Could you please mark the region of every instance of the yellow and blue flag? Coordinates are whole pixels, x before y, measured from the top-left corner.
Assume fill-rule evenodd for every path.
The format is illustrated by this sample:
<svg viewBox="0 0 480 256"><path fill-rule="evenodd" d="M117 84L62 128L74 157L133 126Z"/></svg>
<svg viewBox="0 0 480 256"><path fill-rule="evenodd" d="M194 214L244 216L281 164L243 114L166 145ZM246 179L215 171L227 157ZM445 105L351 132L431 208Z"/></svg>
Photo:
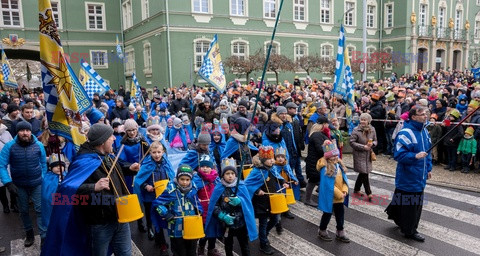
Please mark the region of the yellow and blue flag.
<svg viewBox="0 0 480 256"><path fill-rule="evenodd" d="M116 50L118 58L121 60L125 57L124 56L121 45L120 46L118 35L116 35Z"/></svg>
<svg viewBox="0 0 480 256"><path fill-rule="evenodd" d="M69 64L65 58L63 49L53 14L50 0L39 0L39 15L40 53L42 84L45 95L47 120L50 131L54 134L62 136L71 141L77 146L86 141L86 136L81 131L82 124L81 119L81 115L93 105Z"/></svg>
<svg viewBox="0 0 480 256"><path fill-rule="evenodd" d="M81 65L78 78L80 82L84 88L89 98L93 100L94 93L98 93L101 97L106 91L110 90L110 86L106 82L87 62L82 59L81 61Z"/></svg>
<svg viewBox="0 0 480 256"><path fill-rule="evenodd" d="M18 85L12 70L9 63L6 55L3 48L2 49L2 57L1 61L2 65L2 70L1 83L9 87L16 88L18 87Z"/></svg>
<svg viewBox="0 0 480 256"><path fill-rule="evenodd" d="M220 53L219 46L217 40L217 35L215 34L213 39L210 44L209 48L205 56L201 67L198 74L205 80L210 84L214 86L218 91L223 92L225 91L226 83L225 75Z"/></svg>
<svg viewBox="0 0 480 256"><path fill-rule="evenodd" d="M132 76L132 80L130 93L131 97L131 102L135 107L137 103L141 106L143 107L144 105L143 98L141 92L141 88L136 77L135 73L133 73Z"/></svg>

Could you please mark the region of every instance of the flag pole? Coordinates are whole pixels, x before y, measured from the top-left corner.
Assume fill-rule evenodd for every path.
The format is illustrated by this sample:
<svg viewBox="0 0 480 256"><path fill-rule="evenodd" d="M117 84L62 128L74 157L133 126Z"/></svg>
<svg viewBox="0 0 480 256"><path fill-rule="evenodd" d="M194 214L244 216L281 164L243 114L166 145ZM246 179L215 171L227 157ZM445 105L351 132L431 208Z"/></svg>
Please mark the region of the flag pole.
<svg viewBox="0 0 480 256"><path fill-rule="evenodd" d="M255 117L259 99L260 98L260 94L262 90L265 77L268 65L272 47L274 40L278 23L283 5L284 0L281 0L276 18L275 23L275 25L272 34L270 43L265 60L261 78L260 83L258 86L258 91L257 93L253 111L250 123L252 125ZM233 196L236 196L238 189L240 178L242 175L244 163L246 157L246 153L244 152L239 152L244 155L241 159L240 168L240 170L238 174L237 181L235 188L236 188L234 192ZM250 126L248 129L248 133L246 142L247 144L247 149L250 138Z"/></svg>

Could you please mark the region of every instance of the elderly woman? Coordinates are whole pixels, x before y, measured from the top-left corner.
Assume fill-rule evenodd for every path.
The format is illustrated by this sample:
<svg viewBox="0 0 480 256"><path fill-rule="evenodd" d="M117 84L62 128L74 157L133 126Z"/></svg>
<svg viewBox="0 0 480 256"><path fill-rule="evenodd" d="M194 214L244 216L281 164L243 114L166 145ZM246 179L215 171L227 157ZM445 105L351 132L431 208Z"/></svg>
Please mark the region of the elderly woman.
<svg viewBox="0 0 480 256"><path fill-rule="evenodd" d="M372 148L377 145L377 139L375 130L370 124L372 117L367 113L362 113L360 116L360 124L353 131L350 138L350 144L353 149L354 171L359 173L354 188L354 194L359 195L362 184L368 197L369 201L373 198L372 193L370 187L368 174L372 171Z"/></svg>

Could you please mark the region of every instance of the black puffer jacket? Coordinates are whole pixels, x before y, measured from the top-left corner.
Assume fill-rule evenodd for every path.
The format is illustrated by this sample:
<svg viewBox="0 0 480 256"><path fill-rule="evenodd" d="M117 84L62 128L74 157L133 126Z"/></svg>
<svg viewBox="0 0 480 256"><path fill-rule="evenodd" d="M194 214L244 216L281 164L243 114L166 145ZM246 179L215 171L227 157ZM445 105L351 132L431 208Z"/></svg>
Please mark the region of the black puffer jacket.
<svg viewBox="0 0 480 256"><path fill-rule="evenodd" d="M308 152L307 156L305 160L306 164L306 173L309 183L318 183L320 180L320 176L319 171L316 170L316 163L324 154L322 146L325 140L329 139L324 133L320 132L315 132L309 137Z"/></svg>

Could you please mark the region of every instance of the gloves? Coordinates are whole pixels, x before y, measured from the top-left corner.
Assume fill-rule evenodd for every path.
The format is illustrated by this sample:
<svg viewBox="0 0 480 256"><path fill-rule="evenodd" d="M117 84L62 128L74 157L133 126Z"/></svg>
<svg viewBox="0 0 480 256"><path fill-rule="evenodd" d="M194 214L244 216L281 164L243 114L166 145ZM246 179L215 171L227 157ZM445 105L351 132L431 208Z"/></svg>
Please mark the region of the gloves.
<svg viewBox="0 0 480 256"><path fill-rule="evenodd" d="M18 194L18 188L11 182L8 183L4 185L6 186L8 190L11 195L11 196L15 196L15 198Z"/></svg>
<svg viewBox="0 0 480 256"><path fill-rule="evenodd" d="M170 212L166 214L165 217L164 217L167 222L169 222L174 219L175 216L171 213Z"/></svg>
<svg viewBox="0 0 480 256"><path fill-rule="evenodd" d="M165 206L161 205L156 208L158 209L156 209L160 216L166 216L168 214L168 210Z"/></svg>
<svg viewBox="0 0 480 256"><path fill-rule="evenodd" d="M233 217L230 215L222 211L222 212L219 213L218 218L224 222L229 226L233 225L234 221L234 217Z"/></svg>
<svg viewBox="0 0 480 256"><path fill-rule="evenodd" d="M230 205L235 206L239 205L241 202L241 201L239 197L235 196L236 197L229 197L229 202L228 202Z"/></svg>

